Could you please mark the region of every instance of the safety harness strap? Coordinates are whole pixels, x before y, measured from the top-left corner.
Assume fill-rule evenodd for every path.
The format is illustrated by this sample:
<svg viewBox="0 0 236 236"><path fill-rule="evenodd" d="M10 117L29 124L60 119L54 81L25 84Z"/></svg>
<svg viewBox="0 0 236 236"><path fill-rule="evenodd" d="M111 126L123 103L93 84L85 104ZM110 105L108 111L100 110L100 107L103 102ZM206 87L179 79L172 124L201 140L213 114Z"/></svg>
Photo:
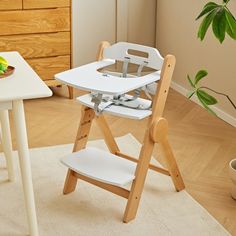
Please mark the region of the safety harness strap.
<svg viewBox="0 0 236 236"><path fill-rule="evenodd" d="M125 57L124 59L122 73L122 77L125 78L127 77L129 62L130 62L130 58L129 57Z"/></svg>
<svg viewBox="0 0 236 236"><path fill-rule="evenodd" d="M94 103L94 108L96 115L100 115L104 109L105 109L113 105L129 107L130 108L142 110L147 110L151 108L151 104L150 106L143 106L145 105L139 103L137 99L138 98L140 97L142 89L144 91L148 97L151 97L148 92L146 88L146 86L138 88L134 91L134 95L132 97L128 97L124 94L113 96L113 98L107 97L103 97L103 94L99 93L91 93L92 99L91 101ZM122 76L123 78L127 78L128 69L129 61L130 63L130 59L129 57L125 57L124 59L122 72ZM143 62L143 63L139 65L137 72L137 77L141 77L142 71L144 67L148 65L148 62L144 61Z"/></svg>

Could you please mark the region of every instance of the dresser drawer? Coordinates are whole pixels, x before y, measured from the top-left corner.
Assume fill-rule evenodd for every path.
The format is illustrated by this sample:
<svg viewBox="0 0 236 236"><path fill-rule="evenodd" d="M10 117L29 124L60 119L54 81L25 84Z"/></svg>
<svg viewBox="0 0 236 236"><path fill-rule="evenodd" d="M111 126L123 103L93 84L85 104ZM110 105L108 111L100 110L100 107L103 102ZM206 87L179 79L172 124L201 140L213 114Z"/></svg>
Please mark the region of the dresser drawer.
<svg viewBox="0 0 236 236"><path fill-rule="evenodd" d="M0 0L0 10L11 10L22 9L22 0L4 0ZM14 3L12 2L14 1Z"/></svg>
<svg viewBox="0 0 236 236"><path fill-rule="evenodd" d="M28 9L45 8L49 8L62 7L66 7L70 6L70 4L71 0L23 0L23 7L24 9Z"/></svg>
<svg viewBox="0 0 236 236"><path fill-rule="evenodd" d="M25 58L48 57L53 56L66 55L70 55L70 32L60 32L58 33L36 34L22 35L4 36L0 36L0 51L17 51Z"/></svg>
<svg viewBox="0 0 236 236"><path fill-rule="evenodd" d="M41 33L61 31L70 31L70 8L55 8L57 9L35 10L9 11L4 11L0 12L0 18L1 26L0 35L6 35L36 33Z"/></svg>
<svg viewBox="0 0 236 236"><path fill-rule="evenodd" d="M70 57L69 55L67 56L62 56L46 58L34 59L28 59L27 61L32 67L40 77L43 80L49 80L54 79L54 75L60 72L70 69Z"/></svg>

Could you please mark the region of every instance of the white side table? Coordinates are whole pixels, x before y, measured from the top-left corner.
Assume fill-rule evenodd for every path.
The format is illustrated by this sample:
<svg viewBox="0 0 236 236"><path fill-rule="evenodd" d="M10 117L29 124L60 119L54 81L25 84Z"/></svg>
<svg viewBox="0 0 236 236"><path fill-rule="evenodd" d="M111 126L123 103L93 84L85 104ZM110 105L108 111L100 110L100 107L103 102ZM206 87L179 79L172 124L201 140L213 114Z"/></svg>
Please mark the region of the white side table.
<svg viewBox="0 0 236 236"><path fill-rule="evenodd" d="M0 80L0 121L2 129L2 138L3 150L6 156L10 180L14 180L14 172L12 156L12 150L11 137L8 114L8 110L12 109L13 113L16 135L17 147L20 163L20 167L22 180L25 199L26 209L30 233L31 236L38 236L38 230L37 219L36 214L31 170L29 154L28 143L25 119L23 100L28 99L47 97L52 95L51 91L21 56L18 52L1 52L0 56L4 57L9 63L16 68L14 74L6 78Z"/></svg>

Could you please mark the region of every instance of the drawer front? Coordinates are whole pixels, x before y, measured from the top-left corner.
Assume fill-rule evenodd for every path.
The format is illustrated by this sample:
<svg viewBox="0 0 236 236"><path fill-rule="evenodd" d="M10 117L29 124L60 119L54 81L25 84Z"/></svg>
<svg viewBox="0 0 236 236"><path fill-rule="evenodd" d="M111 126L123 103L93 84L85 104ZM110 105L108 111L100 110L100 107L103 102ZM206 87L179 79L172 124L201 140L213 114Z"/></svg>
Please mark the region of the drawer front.
<svg viewBox="0 0 236 236"><path fill-rule="evenodd" d="M17 51L25 58L47 57L51 56L68 55L70 54L70 32L58 32L60 33L37 34L22 35L4 36L0 36L0 51Z"/></svg>
<svg viewBox="0 0 236 236"><path fill-rule="evenodd" d="M71 3L71 0L23 0L23 8L26 9L30 9L43 8L47 8L64 7L69 7Z"/></svg>
<svg viewBox="0 0 236 236"><path fill-rule="evenodd" d="M36 33L56 32L59 31L70 31L70 8L56 8L58 9L36 10L8 11L4 11L0 12L0 18L1 26L0 35L6 35Z"/></svg>
<svg viewBox="0 0 236 236"><path fill-rule="evenodd" d="M61 56L48 58L32 59L28 59L27 61L40 77L43 80L49 80L54 79L54 75L60 72L70 69L70 57L69 55L67 56Z"/></svg>
<svg viewBox="0 0 236 236"><path fill-rule="evenodd" d="M13 4L13 0L0 0L0 10L11 10L22 9L22 0L14 0L14 2Z"/></svg>

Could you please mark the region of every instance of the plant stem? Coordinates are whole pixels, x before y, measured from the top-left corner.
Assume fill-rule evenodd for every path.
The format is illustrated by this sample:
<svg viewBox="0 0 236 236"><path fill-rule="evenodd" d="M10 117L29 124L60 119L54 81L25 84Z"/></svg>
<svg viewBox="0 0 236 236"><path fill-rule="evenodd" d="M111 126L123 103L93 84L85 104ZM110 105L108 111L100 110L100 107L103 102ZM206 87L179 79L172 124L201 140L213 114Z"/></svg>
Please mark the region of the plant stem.
<svg viewBox="0 0 236 236"><path fill-rule="evenodd" d="M235 109L236 109L236 105L234 103L227 94L226 94L219 92L216 91L210 88L203 86L199 88L204 89L206 89L211 91L219 95L225 96L229 101L234 108Z"/></svg>
<svg viewBox="0 0 236 236"><path fill-rule="evenodd" d="M223 4L225 7L229 2L231 0L226 0L228 1Z"/></svg>

